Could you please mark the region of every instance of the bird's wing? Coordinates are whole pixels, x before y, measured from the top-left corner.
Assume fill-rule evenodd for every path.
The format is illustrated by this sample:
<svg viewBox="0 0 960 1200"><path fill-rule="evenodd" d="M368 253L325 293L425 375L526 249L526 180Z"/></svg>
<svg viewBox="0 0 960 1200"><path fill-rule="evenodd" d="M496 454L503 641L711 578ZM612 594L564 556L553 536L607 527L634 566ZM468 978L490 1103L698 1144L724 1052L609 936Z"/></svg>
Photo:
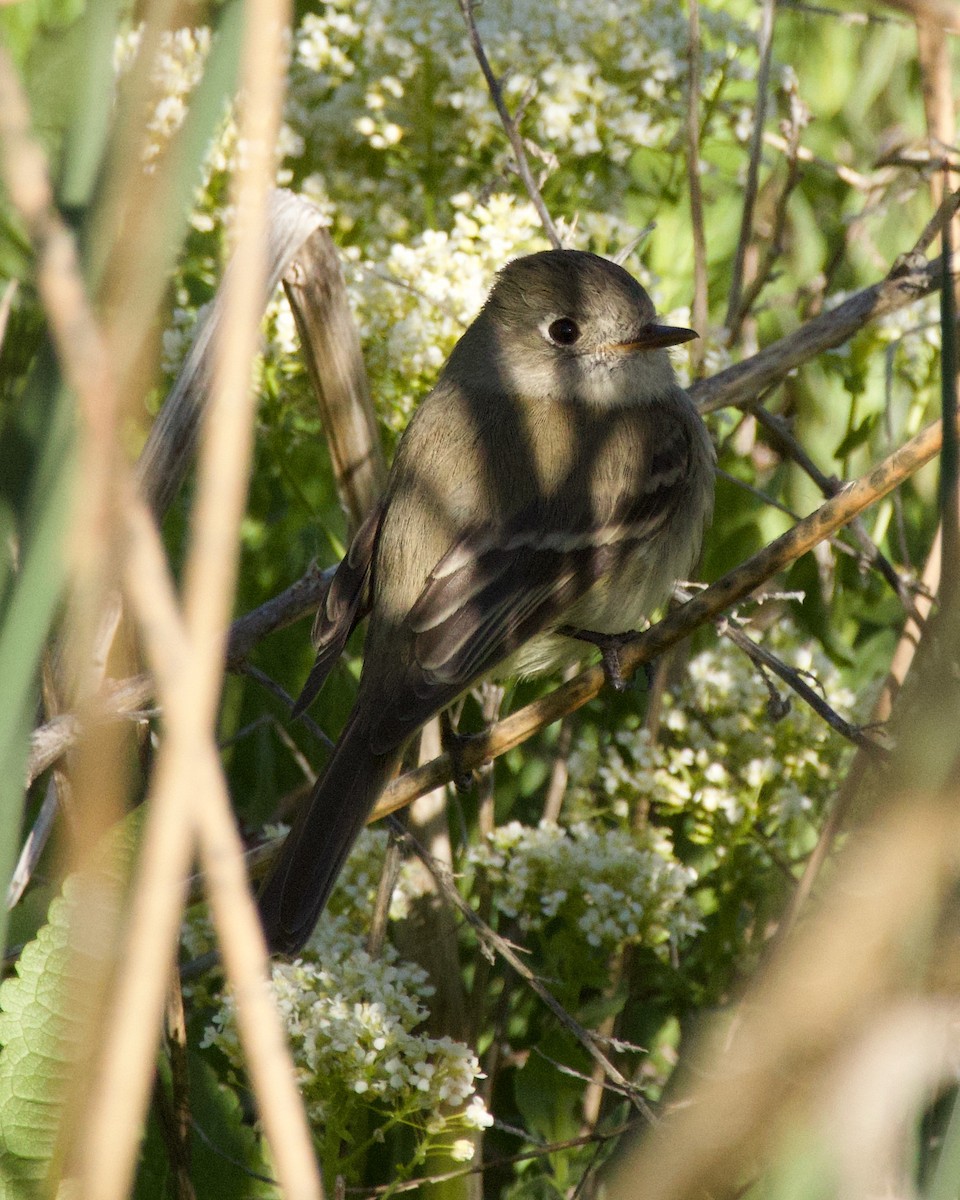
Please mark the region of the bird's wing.
<svg viewBox="0 0 960 1200"><path fill-rule="evenodd" d="M339 565L316 614L311 636L317 652L314 664L292 711L293 719L301 715L316 697L354 629L369 611L370 601L368 585L374 549L385 505L382 499L370 512L357 531L344 558Z"/></svg>
<svg viewBox="0 0 960 1200"><path fill-rule="evenodd" d="M376 746L380 751L409 736L422 723L533 636L561 622L564 613L600 579L614 572L660 533L684 501L692 448L688 432L680 423L660 433L660 444L647 464L638 464L635 487L605 513L591 510L589 495L560 490L556 495L536 501L503 525L478 527L465 534L438 563L405 621L413 637L413 654L397 704L386 703L379 719Z"/></svg>

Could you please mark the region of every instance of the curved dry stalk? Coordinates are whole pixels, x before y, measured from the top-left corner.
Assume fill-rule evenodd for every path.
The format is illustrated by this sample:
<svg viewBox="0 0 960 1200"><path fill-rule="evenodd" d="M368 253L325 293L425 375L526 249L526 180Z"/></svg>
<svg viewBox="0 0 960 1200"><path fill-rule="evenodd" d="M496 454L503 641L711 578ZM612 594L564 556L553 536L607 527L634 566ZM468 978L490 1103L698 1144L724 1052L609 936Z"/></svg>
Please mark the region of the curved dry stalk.
<svg viewBox="0 0 960 1200"><path fill-rule="evenodd" d="M231 259L209 310L197 325L191 346L171 391L152 426L137 465L141 488L156 515L163 516L192 464L199 432L209 401L214 369L213 348L224 320L229 297L244 269L242 262L235 266ZM271 189L267 269L257 271L262 281L258 294L258 321L269 298L289 267L292 258L324 220L319 210L305 198L281 189Z"/></svg>
<svg viewBox="0 0 960 1200"><path fill-rule="evenodd" d="M356 326L349 307L345 283L336 248L326 228L319 228L302 244L282 280L300 337L301 347L320 412L340 499L347 511L351 530L356 530L380 496L386 483L387 468Z"/></svg>

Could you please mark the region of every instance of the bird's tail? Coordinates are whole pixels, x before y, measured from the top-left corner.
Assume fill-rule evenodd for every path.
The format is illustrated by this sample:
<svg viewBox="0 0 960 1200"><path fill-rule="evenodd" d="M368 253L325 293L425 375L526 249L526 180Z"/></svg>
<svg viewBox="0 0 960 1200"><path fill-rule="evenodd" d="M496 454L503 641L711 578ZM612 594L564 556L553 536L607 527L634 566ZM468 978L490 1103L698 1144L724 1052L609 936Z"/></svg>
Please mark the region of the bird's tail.
<svg viewBox="0 0 960 1200"><path fill-rule="evenodd" d="M274 952L294 954L307 942L334 886L348 854L380 794L398 766L403 748L376 755L369 749L369 733L353 716L348 722L321 777L281 849L278 858L258 895L258 904L269 948Z"/></svg>

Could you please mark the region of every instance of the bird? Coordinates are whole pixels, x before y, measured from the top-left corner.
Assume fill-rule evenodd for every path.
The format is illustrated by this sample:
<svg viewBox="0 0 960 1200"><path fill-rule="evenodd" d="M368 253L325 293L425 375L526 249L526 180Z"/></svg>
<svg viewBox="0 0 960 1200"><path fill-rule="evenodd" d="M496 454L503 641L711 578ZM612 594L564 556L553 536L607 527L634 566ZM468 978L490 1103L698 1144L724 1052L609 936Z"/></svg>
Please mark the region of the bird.
<svg viewBox="0 0 960 1200"><path fill-rule="evenodd" d="M557 249L520 256L502 267L479 314L455 345L434 387L414 413L397 447L382 497L357 530L319 608L313 630L317 658L293 711L296 717L313 701L356 625L369 615L357 697L333 752L274 861L257 900L270 951L294 956L308 941L353 844L416 732L480 680L536 675L581 660L591 643L601 649L611 682L618 683L617 649L668 597L674 584L695 568L713 508L715 456L709 434L691 398L678 384L667 349L698 336L693 330L658 323L650 295L623 267L587 251Z"/></svg>

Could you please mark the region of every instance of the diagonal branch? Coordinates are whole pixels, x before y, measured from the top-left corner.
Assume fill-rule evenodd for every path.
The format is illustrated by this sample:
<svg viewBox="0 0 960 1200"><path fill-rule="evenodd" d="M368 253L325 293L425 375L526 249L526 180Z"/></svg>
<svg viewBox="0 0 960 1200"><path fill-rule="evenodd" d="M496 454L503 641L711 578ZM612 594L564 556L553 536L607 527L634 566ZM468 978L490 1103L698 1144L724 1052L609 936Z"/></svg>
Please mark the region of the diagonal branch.
<svg viewBox="0 0 960 1200"><path fill-rule="evenodd" d="M630 674L691 634L699 626L718 617L758 587L909 478L939 452L942 439L941 423L937 421L758 553L675 610L623 648L619 656L624 674ZM514 748L543 728L585 704L599 693L605 682L604 670L599 665L584 671L554 691L513 714L482 735L465 740L459 752L462 769L473 770ZM416 797L452 779L451 762L446 754L392 781L383 794L372 819L379 818L410 803Z"/></svg>
<svg viewBox="0 0 960 1200"><path fill-rule="evenodd" d="M725 369L707 380L697 382L689 390L702 412L707 413L731 405L741 405L783 380L790 372L823 352L840 346L871 321L886 315L930 294L942 285L943 271L939 260L927 260L911 254L900 259L884 279L854 294L838 305L814 318L801 327L742 362ZM953 276L957 274L958 264L955 258L950 269Z"/></svg>

